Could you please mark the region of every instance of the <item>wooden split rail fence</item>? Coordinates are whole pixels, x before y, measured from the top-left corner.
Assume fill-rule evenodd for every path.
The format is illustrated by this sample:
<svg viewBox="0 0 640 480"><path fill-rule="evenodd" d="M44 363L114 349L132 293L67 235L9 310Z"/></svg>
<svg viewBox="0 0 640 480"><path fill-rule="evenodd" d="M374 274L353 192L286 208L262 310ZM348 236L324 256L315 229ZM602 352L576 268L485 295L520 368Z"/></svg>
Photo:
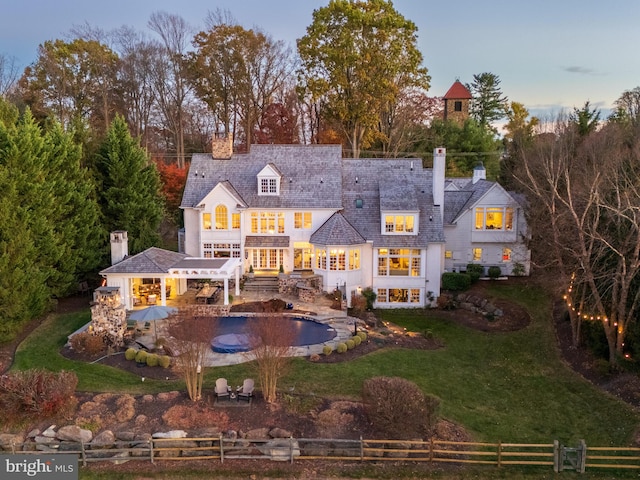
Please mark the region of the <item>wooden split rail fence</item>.
<svg viewBox="0 0 640 480"><path fill-rule="evenodd" d="M521 466L546 467L557 472L568 470L584 473L588 469L609 469L640 470L640 448L628 447L588 447L583 440L575 447L569 447L556 442L545 444L467 442L437 441L379 440L361 439L357 440L289 438L281 439L234 439L221 437L201 438L153 439L149 441L117 442L111 445L97 445L68 442L62 442L55 448L44 446L37 448L35 443L0 445L2 454L78 454L80 464L85 466L91 462L105 462L122 463L133 460L166 461L212 460L255 459L286 461L325 460L375 462L414 462L443 463L462 465L483 465L501 467Z"/></svg>

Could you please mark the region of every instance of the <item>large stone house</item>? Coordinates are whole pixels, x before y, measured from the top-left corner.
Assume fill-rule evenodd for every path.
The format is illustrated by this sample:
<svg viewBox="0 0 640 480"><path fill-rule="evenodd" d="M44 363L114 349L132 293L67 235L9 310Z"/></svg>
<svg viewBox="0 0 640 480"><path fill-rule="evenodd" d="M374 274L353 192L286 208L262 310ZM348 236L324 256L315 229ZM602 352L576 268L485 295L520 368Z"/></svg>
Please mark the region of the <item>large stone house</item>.
<svg viewBox="0 0 640 480"><path fill-rule="evenodd" d="M352 295L370 286L376 294L375 307L422 307L430 304L439 296L441 276L445 270L464 269L471 261L488 266L499 265L507 275L513 273L515 262L523 265L523 273L528 272L528 252L523 242L526 230L521 207L515 198L495 183L482 178L445 180L445 148L435 149L433 168L424 169L420 159L343 159L340 145L252 145L250 153L233 155L231 138L216 138L213 143L212 154L195 154L192 159L181 206L184 213L184 228L180 237L180 251L190 257L205 259L238 259L242 273L269 275L281 272L298 277L312 275L320 279L323 290L341 289L349 302Z"/></svg>

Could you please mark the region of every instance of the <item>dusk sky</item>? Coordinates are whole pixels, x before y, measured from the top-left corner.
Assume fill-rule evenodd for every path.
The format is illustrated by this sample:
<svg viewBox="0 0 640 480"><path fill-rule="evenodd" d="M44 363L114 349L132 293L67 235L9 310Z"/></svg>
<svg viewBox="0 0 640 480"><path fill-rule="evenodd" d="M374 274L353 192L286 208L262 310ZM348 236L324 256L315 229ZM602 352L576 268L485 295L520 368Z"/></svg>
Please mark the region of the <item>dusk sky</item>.
<svg viewBox="0 0 640 480"><path fill-rule="evenodd" d="M583 105L587 100L606 115L614 102L624 91L640 86L640 64L638 50L640 43L640 2L636 0L612 0L608 2L595 2L580 0L540 0L527 2L508 0L394 0L395 9L418 26L419 46L432 79L429 95L442 96L457 78L465 84L472 82L474 73L491 72L500 78L503 93L511 100L525 104L531 113L545 118ZM329 0L182 0L113 0L105 1L69 0L3 0L0 15L0 53L16 58L21 68L36 60L38 44L58 38L67 39L71 27L85 23L107 31L126 25L155 36L146 26L150 13L157 11L179 14L197 29L202 29L207 12L218 9L227 10L246 28L259 27L275 39L285 41L295 48L295 40L304 35L314 10L327 4Z"/></svg>

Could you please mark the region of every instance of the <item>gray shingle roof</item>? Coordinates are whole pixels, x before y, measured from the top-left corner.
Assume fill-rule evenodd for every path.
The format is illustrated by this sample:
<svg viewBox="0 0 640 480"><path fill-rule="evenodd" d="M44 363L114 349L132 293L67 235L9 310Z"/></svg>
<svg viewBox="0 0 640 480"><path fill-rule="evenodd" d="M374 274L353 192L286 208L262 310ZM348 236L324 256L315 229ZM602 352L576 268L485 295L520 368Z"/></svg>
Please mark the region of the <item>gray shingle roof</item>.
<svg viewBox="0 0 640 480"><path fill-rule="evenodd" d="M479 180L474 184L469 178L465 185L463 182L455 182L462 189L458 191L445 191L444 216L445 224L449 225L456 221L459 216L467 209L474 205L484 194L496 184L495 182L486 180Z"/></svg>
<svg viewBox="0 0 640 480"><path fill-rule="evenodd" d="M439 208L433 206L432 181L432 169L423 169L419 159L343 159L340 145L252 145L250 154L234 154L231 159L214 159L208 154L197 154L193 156L186 183L181 208L197 207L209 192L220 182L237 193L247 207L268 209L283 208L327 208L342 212L343 219L335 218L312 236L313 240L323 244L334 239L341 244L363 243L360 238L380 246L418 248L433 242L445 242ZM417 235L382 235L381 211L419 212L419 231ZM280 196L258 196L257 175L269 163L281 173ZM362 200L362 208L356 208L356 199Z"/></svg>
<svg viewBox="0 0 640 480"><path fill-rule="evenodd" d="M332 208L339 209L341 205L340 170L342 151L340 145L252 145L249 154L235 154L229 159L213 159L210 154L197 154L193 155L181 204L182 208L196 207L211 190L220 182L228 181L248 207L271 208ZM272 164L282 176L279 196L258 196L257 175L267 164Z"/></svg>
<svg viewBox="0 0 640 480"><path fill-rule="evenodd" d="M288 248L290 245L290 236L246 236L245 241L245 248Z"/></svg>
<svg viewBox="0 0 640 480"><path fill-rule="evenodd" d="M154 247L152 247L144 251L133 256L127 257L120 262L105 269L100 272L101 275L108 274L123 273L127 274L144 273L152 274L157 273L161 274L165 273L177 263L188 256L187 255Z"/></svg>
<svg viewBox="0 0 640 480"><path fill-rule="evenodd" d="M310 236L310 243L320 245L353 245L366 243L366 241L360 234L344 217L339 211L333 215L319 228Z"/></svg>

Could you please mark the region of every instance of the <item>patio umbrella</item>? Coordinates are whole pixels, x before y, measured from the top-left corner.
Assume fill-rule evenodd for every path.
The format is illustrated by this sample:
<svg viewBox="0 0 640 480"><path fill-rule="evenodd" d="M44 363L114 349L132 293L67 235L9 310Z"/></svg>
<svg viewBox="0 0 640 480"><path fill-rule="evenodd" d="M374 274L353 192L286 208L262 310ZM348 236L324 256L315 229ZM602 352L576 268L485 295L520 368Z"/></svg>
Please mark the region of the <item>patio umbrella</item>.
<svg viewBox="0 0 640 480"><path fill-rule="evenodd" d="M157 341L157 333L155 321L157 320L164 319L178 311L177 308L158 305L150 306L143 309L132 312L129 316L130 320L149 322L154 322L154 330L155 338Z"/></svg>

